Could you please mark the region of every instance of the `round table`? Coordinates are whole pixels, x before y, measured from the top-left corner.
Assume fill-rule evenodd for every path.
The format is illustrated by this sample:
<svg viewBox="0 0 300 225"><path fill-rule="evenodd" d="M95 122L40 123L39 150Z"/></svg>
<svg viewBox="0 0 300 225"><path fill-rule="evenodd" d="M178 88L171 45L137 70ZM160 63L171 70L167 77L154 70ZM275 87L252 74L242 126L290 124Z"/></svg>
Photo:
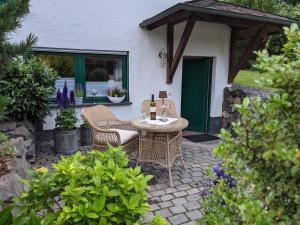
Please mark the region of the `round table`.
<svg viewBox="0 0 300 225"><path fill-rule="evenodd" d="M139 134L139 142L138 163L143 162L153 162L158 164L163 167L168 169L170 182L170 186L173 186L172 175L172 166L174 162L177 158L180 158L184 169L185 167L183 159L181 146L182 142L182 130L188 127L188 121L183 118L176 118L177 120L169 124L163 125L159 125L151 124L142 119L134 120L131 125L138 130Z"/></svg>

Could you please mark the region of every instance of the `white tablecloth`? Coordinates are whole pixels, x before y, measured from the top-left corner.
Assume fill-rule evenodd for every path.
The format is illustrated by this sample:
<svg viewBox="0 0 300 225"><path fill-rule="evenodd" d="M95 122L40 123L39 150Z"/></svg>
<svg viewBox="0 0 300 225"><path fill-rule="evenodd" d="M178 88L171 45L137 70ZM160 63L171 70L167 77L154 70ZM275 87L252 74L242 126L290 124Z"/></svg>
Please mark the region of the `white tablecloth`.
<svg viewBox="0 0 300 225"><path fill-rule="evenodd" d="M179 120L176 118L166 118L169 119L165 122L158 119L162 118L163 117L159 117L155 120L151 120L148 118L145 119L146 122L150 124L156 125L160 125L164 126L162 125L167 125L173 122Z"/></svg>

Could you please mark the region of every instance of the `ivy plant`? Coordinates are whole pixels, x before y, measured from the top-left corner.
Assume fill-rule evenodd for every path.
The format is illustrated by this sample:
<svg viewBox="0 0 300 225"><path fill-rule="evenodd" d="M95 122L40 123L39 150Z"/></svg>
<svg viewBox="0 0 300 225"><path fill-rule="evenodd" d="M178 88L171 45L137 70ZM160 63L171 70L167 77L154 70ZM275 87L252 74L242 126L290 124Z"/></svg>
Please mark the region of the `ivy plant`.
<svg viewBox="0 0 300 225"><path fill-rule="evenodd" d="M132 168L128 168L128 158L124 151L120 148L109 147L109 149L103 153L97 150L91 151L85 154L78 153L68 158L62 157L61 161L53 165L54 171L50 173L47 168L41 168L34 172L30 181L24 181L27 187L25 192L17 199L16 204L19 214L18 216L24 216L28 215L33 211L40 215L41 224L53 224L60 225L64 224L83 225L106 225L125 224L129 225L138 224L141 218L150 208L147 202L147 193L149 189L147 183L151 178L151 176L144 176L141 172L141 167Z"/></svg>
<svg viewBox="0 0 300 225"><path fill-rule="evenodd" d="M222 131L223 142L214 151L216 156L222 158L224 171L235 179L235 185L230 187L226 179L219 180L211 190L211 194L202 204L204 214L198 224L207 224L250 225L254 224L259 225L292 225L300 224L300 122L300 31L297 25L293 25L285 30L288 42L283 48L283 54L278 56L269 56L266 51L258 52L258 60L255 67L261 71L270 75L268 79L263 81L271 87L278 89L278 93L274 94L266 104L259 99L251 99L245 98L242 104L237 106L241 116L241 122L233 124L234 131L233 135L226 131Z"/></svg>

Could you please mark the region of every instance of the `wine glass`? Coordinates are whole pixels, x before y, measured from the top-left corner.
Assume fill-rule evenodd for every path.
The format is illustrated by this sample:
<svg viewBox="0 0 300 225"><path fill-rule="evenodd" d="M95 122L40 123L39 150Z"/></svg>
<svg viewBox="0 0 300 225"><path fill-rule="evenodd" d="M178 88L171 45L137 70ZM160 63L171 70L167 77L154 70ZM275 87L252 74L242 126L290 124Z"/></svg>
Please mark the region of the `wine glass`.
<svg viewBox="0 0 300 225"><path fill-rule="evenodd" d="M91 92L94 98L94 104L96 104L95 100L96 94L97 96L98 90L96 89L92 89Z"/></svg>
<svg viewBox="0 0 300 225"><path fill-rule="evenodd" d="M147 112L145 109L145 108L142 107L141 110L142 117L144 122L146 122Z"/></svg>

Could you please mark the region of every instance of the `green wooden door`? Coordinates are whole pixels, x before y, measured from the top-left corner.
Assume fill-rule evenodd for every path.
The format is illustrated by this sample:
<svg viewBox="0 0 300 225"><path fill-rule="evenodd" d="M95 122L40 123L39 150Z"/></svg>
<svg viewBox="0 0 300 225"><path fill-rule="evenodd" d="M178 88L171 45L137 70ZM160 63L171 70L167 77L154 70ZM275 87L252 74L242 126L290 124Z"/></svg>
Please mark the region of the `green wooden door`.
<svg viewBox="0 0 300 225"><path fill-rule="evenodd" d="M211 73L211 58L193 58L189 59L184 59L183 62L182 85L182 93L181 112L181 116L189 120L189 127L186 129L190 131L205 132L209 131L208 130L210 99Z"/></svg>

